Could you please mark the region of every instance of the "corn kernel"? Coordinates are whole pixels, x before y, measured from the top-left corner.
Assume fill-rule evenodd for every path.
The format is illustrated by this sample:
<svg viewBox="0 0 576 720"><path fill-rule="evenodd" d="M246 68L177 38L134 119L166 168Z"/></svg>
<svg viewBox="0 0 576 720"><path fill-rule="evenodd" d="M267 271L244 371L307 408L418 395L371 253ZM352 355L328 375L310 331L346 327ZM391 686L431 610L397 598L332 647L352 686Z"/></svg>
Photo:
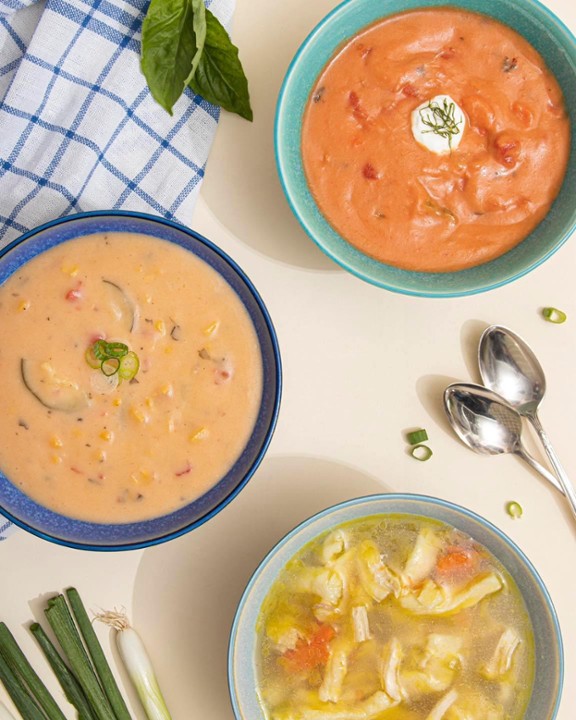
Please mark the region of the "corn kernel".
<svg viewBox="0 0 576 720"><path fill-rule="evenodd" d="M131 479L134 484L138 486L144 486L148 485L152 482L154 478L153 473L144 469L140 469L137 473L131 473Z"/></svg>
<svg viewBox="0 0 576 720"><path fill-rule="evenodd" d="M164 353L167 354L172 354L173 352L173 346L171 345L167 345L164 349Z"/></svg>
<svg viewBox="0 0 576 720"><path fill-rule="evenodd" d="M209 432L207 428L203 426L197 430L189 436L189 440L192 442L201 440L205 439L209 436Z"/></svg>
<svg viewBox="0 0 576 720"><path fill-rule="evenodd" d="M172 397L173 395L173 388L172 384L165 384L160 390L161 394L162 394L168 397Z"/></svg>
<svg viewBox="0 0 576 720"><path fill-rule="evenodd" d="M213 335L218 329L220 324L220 322L219 321L215 321L203 329L203 333L207 336Z"/></svg>
<svg viewBox="0 0 576 720"><path fill-rule="evenodd" d="M121 405L122 403L122 399L119 397L115 397L112 402L112 406L113 405L117 407Z"/></svg>
<svg viewBox="0 0 576 720"><path fill-rule="evenodd" d="M134 406L130 408L130 413L132 417L136 420L141 423L143 423L147 422L147 416L138 408Z"/></svg>
<svg viewBox="0 0 576 720"><path fill-rule="evenodd" d="M20 312L25 311L29 309L31 304L30 301L26 300L21 300L18 306L18 311Z"/></svg>
<svg viewBox="0 0 576 720"><path fill-rule="evenodd" d="M63 447L63 443L61 439L57 436L53 435L50 439L49 443L50 443L51 447L55 448L59 448Z"/></svg>
<svg viewBox="0 0 576 720"><path fill-rule="evenodd" d="M158 320L154 321L154 329L162 335L164 335L166 331L166 327L164 321L160 319L161 320Z"/></svg>
<svg viewBox="0 0 576 720"><path fill-rule="evenodd" d="M111 441L113 438L113 433L109 430L105 429L100 432L99 437L103 440L107 441Z"/></svg>
<svg viewBox="0 0 576 720"><path fill-rule="evenodd" d="M69 266L64 266L61 268L63 273L64 273L72 277L74 277L78 274L79 270L79 269L78 265L67 265Z"/></svg>
<svg viewBox="0 0 576 720"><path fill-rule="evenodd" d="M63 460L61 456L56 454L53 454L51 457L51 462L54 464L61 464Z"/></svg>
<svg viewBox="0 0 576 720"><path fill-rule="evenodd" d="M103 450L98 450L95 456L96 460L101 463L105 461L107 456L105 451Z"/></svg>

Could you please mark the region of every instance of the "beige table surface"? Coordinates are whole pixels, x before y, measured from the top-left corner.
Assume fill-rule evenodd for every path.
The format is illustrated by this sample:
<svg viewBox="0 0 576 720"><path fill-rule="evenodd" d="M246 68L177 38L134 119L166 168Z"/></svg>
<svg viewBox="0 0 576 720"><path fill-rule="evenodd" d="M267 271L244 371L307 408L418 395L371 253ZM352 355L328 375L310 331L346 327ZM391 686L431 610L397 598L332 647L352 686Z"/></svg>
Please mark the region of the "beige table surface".
<svg viewBox="0 0 576 720"><path fill-rule="evenodd" d="M336 267L308 239L289 211L275 173L272 133L276 96L290 59L310 29L337 3L332 0L237 0L233 34L250 81L255 117L253 125L229 115L222 116L192 227L229 252L253 280L267 304L279 335L284 369L284 392L279 424L265 460L244 491L213 520L184 537L153 549L109 554L70 550L18 531L0 546L0 612L45 678L51 677L25 628L46 595L75 584L90 609L125 607L146 641L175 720L233 720L226 675L228 635L237 602L253 570L272 545L301 520L338 501L370 493L391 491L423 493L459 503L483 515L510 536L536 565L551 594L559 616L565 647L565 685L558 720L576 719L576 524L559 495L512 455L490 458L476 455L459 443L449 429L441 405L441 392L451 380L479 380L475 363L476 343L483 328L492 323L508 325L530 342L547 372L548 390L540 416L569 475L576 481L576 294L575 289L576 245L573 239L535 272L501 289L463 299L427 300L394 294L360 281ZM403 431L418 425L427 427L434 456L428 463L418 463L407 454ZM545 0L547 5L575 32L576 4L571 0ZM538 310L548 304L564 309L570 317L564 326L543 322ZM525 513L520 521L510 519L503 508L510 499L521 501ZM109 633L100 625L97 630L106 648L113 653ZM135 718L144 718L131 695ZM3 687L0 698L8 703Z"/></svg>

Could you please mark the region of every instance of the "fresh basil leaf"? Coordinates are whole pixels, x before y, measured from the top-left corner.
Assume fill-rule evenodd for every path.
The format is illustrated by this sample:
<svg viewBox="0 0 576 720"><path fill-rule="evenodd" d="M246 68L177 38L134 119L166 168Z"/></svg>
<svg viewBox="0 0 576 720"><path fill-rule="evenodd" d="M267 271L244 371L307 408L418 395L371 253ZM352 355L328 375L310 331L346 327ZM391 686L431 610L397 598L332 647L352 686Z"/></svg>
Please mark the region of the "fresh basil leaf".
<svg viewBox="0 0 576 720"><path fill-rule="evenodd" d="M193 58L189 74L184 85L188 85L195 73L203 52L207 30L206 9L204 0L191 0L193 12L193 26L196 42L196 52Z"/></svg>
<svg viewBox="0 0 576 720"><path fill-rule="evenodd" d="M206 35L204 47L196 71L189 83L192 90L209 102L219 106L228 111L233 112L250 121L254 118L251 108L247 80L240 61L237 47L233 45L226 31L219 21L210 10L206 9Z"/></svg>
<svg viewBox="0 0 576 720"><path fill-rule="evenodd" d="M151 0L142 28L141 68L154 99L171 114L173 105L178 99L197 68L203 51L206 32L205 6L203 0Z"/></svg>

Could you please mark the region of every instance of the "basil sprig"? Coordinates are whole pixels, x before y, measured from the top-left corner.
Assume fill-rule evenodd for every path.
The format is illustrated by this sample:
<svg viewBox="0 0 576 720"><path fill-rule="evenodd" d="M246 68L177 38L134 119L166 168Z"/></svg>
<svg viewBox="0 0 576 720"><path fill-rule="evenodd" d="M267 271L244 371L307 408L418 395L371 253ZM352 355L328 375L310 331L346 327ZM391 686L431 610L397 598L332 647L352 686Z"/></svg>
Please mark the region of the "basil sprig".
<svg viewBox="0 0 576 720"><path fill-rule="evenodd" d="M172 108L187 86L206 100L248 120L253 118L247 80L238 55L238 50L232 43L225 29L213 13L205 7L204 0L151 0L142 28L141 68L153 97L165 109L172 115Z"/></svg>

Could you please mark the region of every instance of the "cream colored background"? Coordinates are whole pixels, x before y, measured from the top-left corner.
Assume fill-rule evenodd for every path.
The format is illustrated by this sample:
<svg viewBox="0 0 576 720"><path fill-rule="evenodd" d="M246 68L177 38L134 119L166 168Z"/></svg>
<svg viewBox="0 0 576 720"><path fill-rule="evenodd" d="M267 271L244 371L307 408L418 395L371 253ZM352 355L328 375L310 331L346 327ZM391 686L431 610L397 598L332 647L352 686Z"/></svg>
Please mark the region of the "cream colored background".
<svg viewBox="0 0 576 720"><path fill-rule="evenodd" d="M238 598L258 562L285 532L316 511L343 499L375 492L397 491L429 494L465 505L492 521L518 543L539 570L556 605L564 637L566 680L558 720L576 718L576 524L558 494L511 455L492 458L477 456L458 442L445 421L440 398L445 385L454 380L479 380L475 363L476 344L482 329L493 322L509 326L531 343L547 374L548 390L540 417L569 475L576 481L574 430L576 423L576 246L573 240L532 274L496 291L459 300L426 300L394 294L367 284L338 269L309 240L290 213L276 176L273 154L273 117L277 94L290 59L310 29L337 3L333 0L238 0L233 35L250 81L255 117L254 124L223 114L192 226L222 247L246 270L266 301L279 335L284 367L284 395L278 427L264 463L239 497L212 521L177 541L142 551L111 554L69 550L18 531L0 546L0 612L44 678L51 676L24 626L38 614L44 596L75 584L90 610L125 606L146 642L175 720L234 720L228 696L226 670L228 636ZM404 432L415 426L426 426L435 456L427 463L417 463L407 454ZM575 32L576 6L571 0L545 0L547 5ZM568 312L568 322L560 327L544 322L538 312L543 305L554 305ZM524 518L513 522L503 507L512 498L524 506ZM97 627L105 647L113 652L107 629ZM134 702L134 718L145 718Z"/></svg>

